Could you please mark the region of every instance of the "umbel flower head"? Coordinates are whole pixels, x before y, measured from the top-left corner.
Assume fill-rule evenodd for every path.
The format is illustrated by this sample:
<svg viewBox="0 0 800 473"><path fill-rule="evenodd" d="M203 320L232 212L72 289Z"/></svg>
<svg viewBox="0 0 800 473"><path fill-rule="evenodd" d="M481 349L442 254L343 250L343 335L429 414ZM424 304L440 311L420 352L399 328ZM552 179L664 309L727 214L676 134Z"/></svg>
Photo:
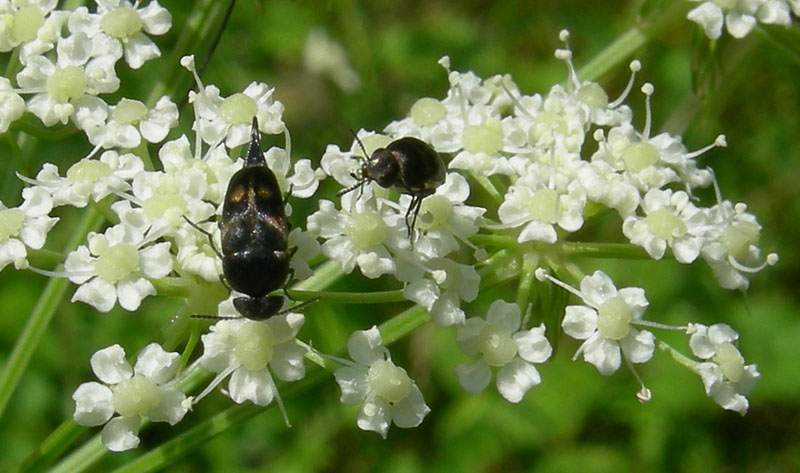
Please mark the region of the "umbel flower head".
<svg viewBox="0 0 800 473"><path fill-rule="evenodd" d="M83 383L77 388L72 397L76 404L73 418L78 425L93 426L105 424L101 436L103 444L111 451L122 451L134 448L139 444L138 431L143 418L156 422L167 422L173 425L180 421L188 410L184 405L185 396L177 387L173 379L177 371L180 354L165 352L158 344L152 343L141 351L133 368L127 362L123 348L116 344L98 351L91 358L92 370L102 383L92 382Z"/></svg>

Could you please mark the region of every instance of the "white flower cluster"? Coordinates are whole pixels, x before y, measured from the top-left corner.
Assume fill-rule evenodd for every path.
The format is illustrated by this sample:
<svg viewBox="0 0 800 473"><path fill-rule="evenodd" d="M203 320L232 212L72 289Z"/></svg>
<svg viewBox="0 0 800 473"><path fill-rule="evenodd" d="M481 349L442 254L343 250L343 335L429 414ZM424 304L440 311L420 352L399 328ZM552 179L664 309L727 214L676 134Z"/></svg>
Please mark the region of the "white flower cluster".
<svg viewBox="0 0 800 473"><path fill-rule="evenodd" d="M492 367L497 368L497 389L504 398L515 403L542 380L533 364L548 360L551 349L543 328L526 326L516 305L496 300L485 318L468 317L461 304L475 300L481 280L473 265L464 264L463 248L472 248L479 263L486 254L470 242L480 229L512 236L516 243L535 253L543 244L556 244L584 226L584 220L604 208L614 211L620 219L622 233L654 259L662 259L670 249L673 259L686 265L702 257L714 271L722 288L746 290L751 275L778 261L775 253L762 258L758 244L761 228L745 205L723 200L717 190L717 204L703 208L692 191L716 184L711 169L698 166L697 157L715 147L727 145L723 135L701 150L690 152L677 136L666 133L651 136L650 96L655 92L651 83L640 87L647 100L645 125L641 132L634 127L632 110L622 103L632 88L640 63L631 62L632 77L622 97L612 101L598 83L577 80L569 49L560 49L555 55L568 64L569 82L554 86L546 95L524 95L508 75L483 80L472 73L452 72L446 56L440 62L449 72L450 89L444 99L420 98L405 119L390 123L381 134L361 130L348 150L329 144L320 164L344 188L339 203L320 199L318 211L308 217L308 231L322 240L321 252L349 273L357 267L369 279L389 274L404 284L404 297L424 307L438 326L458 326L458 343L464 353L479 360L457 366L456 372L464 389L474 393L484 390L492 380ZM625 362L639 379L632 365L648 362L655 352L656 336L647 328L682 329L642 319L648 304L643 288L618 288L602 270L583 277L578 290L539 270L538 280L549 280L581 298L583 305L568 305L561 324L566 334L583 342L576 353L606 376L616 372ZM421 200L415 231L409 236L407 228L409 207L417 196L401 193L399 198L367 177L361 168L376 165L371 153L405 137L419 138L445 157L449 170L445 182ZM490 210L465 204L471 192L466 179L454 170L465 172L498 197L496 220ZM643 383L638 398L645 403L652 396ZM493 187L508 182L504 191Z"/></svg>
<svg viewBox="0 0 800 473"><path fill-rule="evenodd" d="M154 0L142 7L127 0L96 0L97 8L93 14L83 5L73 11L55 10L57 0L31 0L19 2L1 2L0 7L0 52L17 51L22 70L16 75L16 89L7 78L0 79L0 133L4 131L27 110L39 118L45 126L72 121L88 134L91 144L105 148L138 146L142 137L151 142L161 141L166 135L165 126L172 127L177 119L177 107L164 97L151 111L141 102L125 99L112 107L97 96L117 92L120 82L115 70L116 63L123 58L131 68L137 69L147 61L160 56L160 50L147 35L163 35L171 28L171 14Z"/></svg>
<svg viewBox="0 0 800 473"><path fill-rule="evenodd" d="M111 310L117 302L126 310L135 311L145 297L157 294L153 281L164 278L174 272L182 276L196 276L211 282L219 280L221 265L206 235L199 232L186 221L205 222L220 211L229 177L242 166L242 160L232 160L228 153L246 141L241 133L249 128L253 116L261 117L261 130L277 134L285 131L282 119L283 104L272 99L273 89L262 83L252 83L242 92L223 99L215 87L199 85L201 92L190 95L196 112L195 129L197 133L195 145L185 136L163 143L157 153L163 170L146 170L143 161L136 154L107 150L98 157L87 157L72 165L62 177L56 165L45 163L35 179L23 178L30 186L23 191L24 203L17 208L0 210L0 268L13 262L17 268L28 268L27 249L38 250L43 246L47 233L58 220L47 215L54 207L67 205L81 208L110 196L115 200L109 206L118 222L101 233L89 233L87 243L67 255L62 273L40 272L66 277L80 286L71 300L85 302L104 312ZM284 193L291 187L293 197L309 197L316 191L323 172L313 170L308 159L296 161L293 170L288 150L274 147L265 152L266 161L277 177ZM315 255L314 244L295 229L290 239L305 249L293 263L301 273L307 259ZM158 130L159 139L165 138L171 126L142 125L142 129ZM203 224L218 240L218 227L209 222Z"/></svg>
<svg viewBox="0 0 800 473"><path fill-rule="evenodd" d="M749 34L758 23L779 25L789 27L792 22L792 13L796 16L800 16L800 0L690 0L694 2L703 2L698 6L694 8L687 14L687 18L703 27L707 38L716 39L722 35L723 23L729 34L735 38L742 38Z"/></svg>

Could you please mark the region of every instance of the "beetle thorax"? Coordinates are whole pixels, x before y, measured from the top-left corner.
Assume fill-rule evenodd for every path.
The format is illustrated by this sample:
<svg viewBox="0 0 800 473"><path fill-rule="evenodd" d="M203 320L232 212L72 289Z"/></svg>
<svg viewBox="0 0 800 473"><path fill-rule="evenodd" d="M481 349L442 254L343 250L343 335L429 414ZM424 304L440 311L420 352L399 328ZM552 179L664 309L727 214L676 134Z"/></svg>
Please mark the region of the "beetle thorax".
<svg viewBox="0 0 800 473"><path fill-rule="evenodd" d="M388 188L398 183L400 168L394 155L388 149L380 148L375 151L369 160L362 165L360 172L364 179L373 180L378 183L381 187Z"/></svg>

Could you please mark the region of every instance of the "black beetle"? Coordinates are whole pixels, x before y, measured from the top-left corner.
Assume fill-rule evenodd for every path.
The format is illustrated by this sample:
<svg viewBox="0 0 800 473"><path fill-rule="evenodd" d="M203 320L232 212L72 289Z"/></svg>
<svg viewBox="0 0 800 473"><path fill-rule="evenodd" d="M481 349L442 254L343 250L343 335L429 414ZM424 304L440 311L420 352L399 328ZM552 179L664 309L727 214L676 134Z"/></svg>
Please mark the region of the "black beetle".
<svg viewBox="0 0 800 473"><path fill-rule="evenodd" d="M351 175L358 181L355 185L341 191L337 195L342 195L362 186L369 181L374 181L383 188L392 188L402 193L411 195L412 199L405 216L409 237L411 237L421 205L422 200L433 193L445 180L445 164L437 152L428 144L414 137L403 137L392 142L385 148L377 148L368 159L366 158L357 173ZM353 133L365 156L367 156L366 149L357 135ZM409 225L409 217L413 211L413 219Z"/></svg>
<svg viewBox="0 0 800 473"><path fill-rule="evenodd" d="M244 317L254 320L264 320L280 313L283 302L283 296L267 294L282 287L287 297L286 285L294 272L290 267L290 260L297 247L288 248L288 237L290 226L285 213L285 202L275 175L268 167L261 151L257 119L253 117L251 136L244 166L231 177L226 193L220 223L222 254L217 253L222 260L223 274L221 278L228 287L247 295L233 299L234 308ZM212 239L210 234L190 221L189 223ZM312 300L294 307L293 310L314 300Z"/></svg>

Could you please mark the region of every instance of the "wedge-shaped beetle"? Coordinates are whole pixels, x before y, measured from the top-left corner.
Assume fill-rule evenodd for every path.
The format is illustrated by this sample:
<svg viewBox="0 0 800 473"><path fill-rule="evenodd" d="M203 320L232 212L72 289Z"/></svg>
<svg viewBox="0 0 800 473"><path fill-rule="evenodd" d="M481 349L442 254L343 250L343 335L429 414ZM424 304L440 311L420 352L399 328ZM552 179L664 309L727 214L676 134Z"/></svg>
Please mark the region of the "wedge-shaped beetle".
<svg viewBox="0 0 800 473"><path fill-rule="evenodd" d="M409 237L411 237L423 198L432 194L445 180L445 165L438 153L428 144L416 138L404 137L392 142L385 148L378 148L362 164L360 169L352 176L357 180L356 184L338 193L341 195L360 187L370 181L374 181L382 187L394 189L402 193L411 195L412 199L405 216ZM366 157L367 152L358 136L353 133ZM412 219L409 224L409 217L413 215Z"/></svg>
<svg viewBox="0 0 800 473"><path fill-rule="evenodd" d="M212 248L222 260L223 272L221 278L228 288L247 295L233 299L234 308L244 317L254 320L264 320L280 313L284 298L278 295L268 296L270 292L282 288L287 296L286 285L291 278L290 260L297 247L288 248L288 237L290 226L285 213L285 202L275 175L268 167L261 151L257 119L253 117L251 136L243 168L236 172L230 179L223 204L222 218L218 225L221 232L222 254L218 252L209 233L187 219L190 225L209 237ZM295 309L317 300L313 299L291 308Z"/></svg>

